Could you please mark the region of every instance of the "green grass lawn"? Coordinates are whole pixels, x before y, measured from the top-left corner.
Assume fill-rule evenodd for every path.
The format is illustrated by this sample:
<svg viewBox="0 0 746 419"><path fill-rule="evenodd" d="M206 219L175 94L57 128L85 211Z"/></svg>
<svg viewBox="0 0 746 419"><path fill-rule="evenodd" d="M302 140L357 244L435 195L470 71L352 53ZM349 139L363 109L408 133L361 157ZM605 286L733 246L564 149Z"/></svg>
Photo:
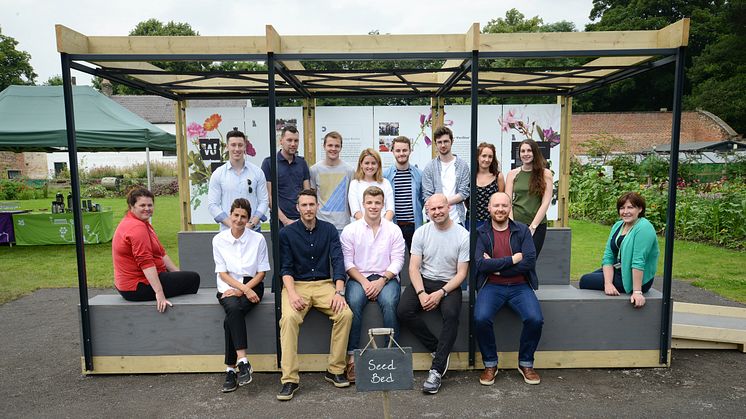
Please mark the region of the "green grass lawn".
<svg viewBox="0 0 746 419"><path fill-rule="evenodd" d="M41 288L66 287L77 287L77 276L75 247L71 245L55 245L51 246L26 246L0 247L0 304ZM693 281L694 285L711 290L736 301L746 302L746 252L737 252L697 243L676 241L673 278ZM573 231L571 275L573 280L577 280L582 274L596 269L599 265L610 227L582 221L571 221ZM177 233L180 225L179 200L174 196L156 198L155 212L153 220L154 227L168 254L178 263ZM86 245L85 250L88 283L90 287L113 288L113 270L111 260L111 243L95 245ZM124 198L107 199L103 198L93 200L113 209L116 225L127 210ZM36 210L47 208L51 199L21 201L22 208ZM658 275L662 275L663 253L663 239L659 239L661 252ZM199 230L216 230L218 226L200 226Z"/></svg>

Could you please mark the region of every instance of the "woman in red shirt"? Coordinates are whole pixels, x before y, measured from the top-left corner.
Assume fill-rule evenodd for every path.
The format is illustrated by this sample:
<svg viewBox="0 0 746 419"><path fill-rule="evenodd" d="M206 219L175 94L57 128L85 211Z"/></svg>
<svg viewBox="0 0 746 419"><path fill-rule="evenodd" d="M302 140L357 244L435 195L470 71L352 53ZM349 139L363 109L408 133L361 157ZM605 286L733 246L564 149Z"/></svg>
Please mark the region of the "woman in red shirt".
<svg viewBox="0 0 746 419"><path fill-rule="evenodd" d="M157 310L162 313L172 304L166 299L174 296L198 293L200 278L196 272L180 271L167 255L149 221L153 213L154 195L148 189L137 188L130 191L127 196L128 210L115 232L112 244L112 253L114 269L115 286L124 299L131 301L157 301Z"/></svg>

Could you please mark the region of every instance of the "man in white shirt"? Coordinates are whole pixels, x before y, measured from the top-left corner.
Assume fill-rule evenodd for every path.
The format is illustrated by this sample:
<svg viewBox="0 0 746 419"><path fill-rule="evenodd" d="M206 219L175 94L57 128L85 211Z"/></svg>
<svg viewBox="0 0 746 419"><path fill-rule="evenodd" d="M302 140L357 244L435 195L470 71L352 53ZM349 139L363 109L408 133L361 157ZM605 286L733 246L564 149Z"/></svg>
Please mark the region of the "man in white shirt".
<svg viewBox="0 0 746 419"><path fill-rule="evenodd" d="M208 193L208 209L213 218L220 226L221 231L230 228L230 219L229 214L230 208L235 199L244 198L248 200L253 210L247 225L249 229L260 231L260 220L267 214L269 201L266 179L261 169L246 159L246 135L235 128L226 134L229 160L213 172L210 178Z"/></svg>
<svg viewBox="0 0 746 419"><path fill-rule="evenodd" d="M323 144L325 155L325 159L314 164L310 169L310 187L316 189L319 203L317 218L334 224L339 232L350 222L350 213L347 200L349 185L354 173L354 168L339 158L342 147L343 139L340 133L333 131L324 135Z"/></svg>
<svg viewBox="0 0 746 419"><path fill-rule="evenodd" d="M340 238L346 271L350 279L347 281L345 293L348 304L353 313L353 317L347 349L348 361L346 372L348 381L355 382L354 350L360 348L360 343L363 311L369 301L377 302L381 310L383 318L383 327L394 329L396 340L399 330L396 312L400 296L399 274L404 262L405 242L400 228L392 222L382 217L382 211L384 207L384 191L376 186L370 186L365 191L363 197L364 216L345 227Z"/></svg>
<svg viewBox="0 0 746 419"><path fill-rule="evenodd" d="M449 127L441 126L434 131L433 135L438 152L438 156L433 159L426 167L423 172L422 183L423 195L426 202L434 193L441 193L445 195L451 208L450 217L453 222L464 225L466 221L466 210L464 202L470 195L470 171L467 162L452 153L453 133Z"/></svg>

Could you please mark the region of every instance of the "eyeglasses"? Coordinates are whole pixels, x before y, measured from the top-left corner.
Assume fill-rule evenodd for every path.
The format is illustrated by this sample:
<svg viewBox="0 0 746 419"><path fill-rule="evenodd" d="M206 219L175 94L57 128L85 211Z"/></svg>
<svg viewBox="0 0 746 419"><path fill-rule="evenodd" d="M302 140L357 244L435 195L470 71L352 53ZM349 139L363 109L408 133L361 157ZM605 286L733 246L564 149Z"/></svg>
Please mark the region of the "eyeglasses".
<svg viewBox="0 0 746 419"><path fill-rule="evenodd" d="M253 189L251 185L252 185L252 181L249 177L249 179L247 179L248 189L248 193L253 193Z"/></svg>

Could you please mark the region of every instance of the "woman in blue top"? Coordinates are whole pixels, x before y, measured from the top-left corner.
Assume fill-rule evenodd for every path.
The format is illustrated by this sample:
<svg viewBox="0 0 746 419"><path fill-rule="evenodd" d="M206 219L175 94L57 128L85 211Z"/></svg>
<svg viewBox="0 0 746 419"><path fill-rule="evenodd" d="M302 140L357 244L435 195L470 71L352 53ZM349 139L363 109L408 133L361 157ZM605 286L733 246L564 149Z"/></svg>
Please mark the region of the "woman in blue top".
<svg viewBox="0 0 746 419"><path fill-rule="evenodd" d="M621 220L617 221L612 228L607 242L602 262L602 268L581 277L579 285L581 289L591 289L602 290L608 295L620 295L620 293L631 293L630 301L637 309L645 305L645 298L643 294L651 288L656 271L659 253L656 231L650 222L644 217L646 205L644 198L635 192L629 192L622 195L617 201L617 207Z"/></svg>

